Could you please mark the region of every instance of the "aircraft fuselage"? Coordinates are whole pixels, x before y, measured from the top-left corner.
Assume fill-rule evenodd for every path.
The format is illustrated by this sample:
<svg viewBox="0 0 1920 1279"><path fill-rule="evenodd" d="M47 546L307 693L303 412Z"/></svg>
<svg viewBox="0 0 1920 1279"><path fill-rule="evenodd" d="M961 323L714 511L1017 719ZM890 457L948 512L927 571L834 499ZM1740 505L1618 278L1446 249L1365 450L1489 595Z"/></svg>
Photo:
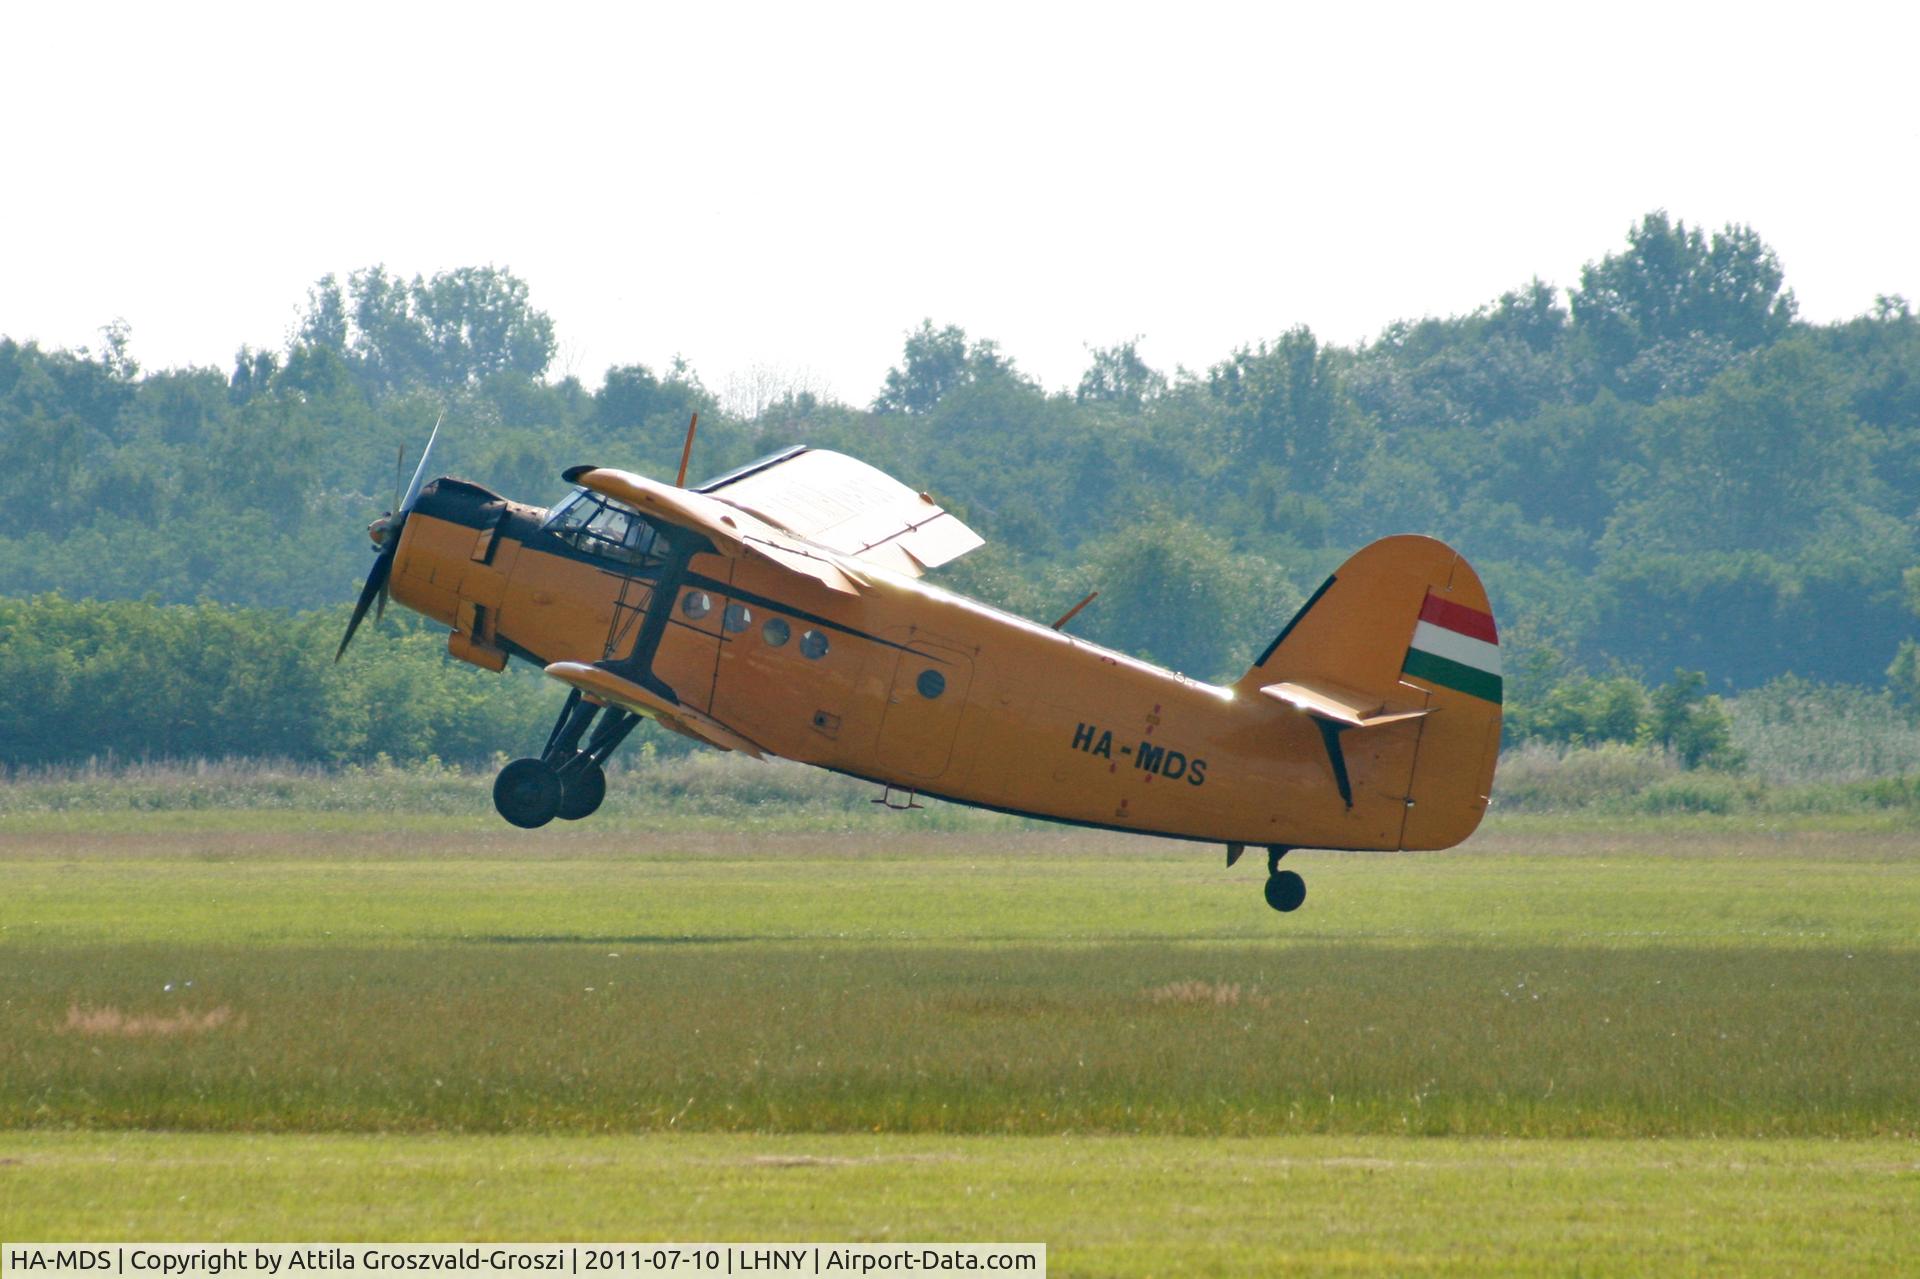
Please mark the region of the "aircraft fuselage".
<svg viewBox="0 0 1920 1279"><path fill-rule="evenodd" d="M1362 849L1447 848L1470 833L1482 813L1499 731L1444 740L1449 690L1405 685L1405 699L1441 714L1347 735L1352 804L1336 790L1320 728L1295 706L1168 671L884 568L861 566L864 589L851 595L757 560L721 554L688 530L668 529L649 563L613 562L580 549L541 524L545 513L454 480L428 486L404 527L391 580L395 600L453 628L449 649L464 660L498 671L510 655L538 663L599 663L774 754L912 792L1077 824L1227 843ZM1438 802L1475 785L1479 803Z"/></svg>

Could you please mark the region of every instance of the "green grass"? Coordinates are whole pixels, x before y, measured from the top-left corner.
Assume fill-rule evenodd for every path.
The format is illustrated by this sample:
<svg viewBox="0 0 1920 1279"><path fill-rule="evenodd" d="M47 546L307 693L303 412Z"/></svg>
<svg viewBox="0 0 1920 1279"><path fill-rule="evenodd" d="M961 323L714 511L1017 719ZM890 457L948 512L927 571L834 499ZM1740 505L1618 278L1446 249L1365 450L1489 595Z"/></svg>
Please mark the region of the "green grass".
<svg viewBox="0 0 1920 1279"><path fill-rule="evenodd" d="M1307 874L1311 896L1302 912L1277 917L1260 902L1261 858L1257 850L1228 872L1216 847L1079 832L930 834L900 816L892 834L632 834L579 825L566 830L383 834L312 817L310 831L0 833L0 944L81 946L91 952L138 943L343 947L712 938L755 943L940 944L989 949L1008 943L1073 946L1155 941L1230 952L1321 942L1371 951L1383 945L1822 948L1920 949L1920 836L1824 832L1488 832L1459 852L1402 854L1292 853L1287 864Z"/></svg>
<svg viewBox="0 0 1920 1279"><path fill-rule="evenodd" d="M294 809L47 827L57 812L0 816L0 1238L318 1238L1045 1239L1057 1274L1434 1273L1893 1273L1920 1265L1909 1217L1920 1196L1920 836L1708 822L1554 829L1538 819L1508 820L1453 854L1293 854L1311 887L1305 909L1281 918L1260 903L1257 856L1228 872L1213 848L1076 832L928 830L915 815L839 832L663 831L614 822L538 832Z"/></svg>
<svg viewBox="0 0 1920 1279"><path fill-rule="evenodd" d="M442 836L403 860L335 859L331 841L204 836L201 861L106 838L50 855L32 835L1 840L0 954L10 975L0 1003L0 1124L255 1130L1137 1132L1172 1134L1391 1133L1560 1136L1905 1135L1920 1131L1920 864L1908 839L1580 840L1443 855L1294 854L1313 888L1306 910L1282 919L1260 904L1257 865L1226 873L1206 849L1072 835L851 841L839 857L821 853L831 839L688 841L681 852L632 853L623 838L578 834L560 858L446 857L465 837ZM103 1009L124 1019L219 1014L217 1027L125 1036L71 1026Z"/></svg>
<svg viewBox="0 0 1920 1279"><path fill-rule="evenodd" d="M1543 1141L1304 1137L1268 1138L657 1135L642 1137L421 1137L0 1133L0 1217L8 1239L362 1240L1045 1240L1053 1276L1328 1274L1891 1276L1920 1266L1920 1238L1909 1227L1920 1171L1912 1143L1881 1141Z"/></svg>

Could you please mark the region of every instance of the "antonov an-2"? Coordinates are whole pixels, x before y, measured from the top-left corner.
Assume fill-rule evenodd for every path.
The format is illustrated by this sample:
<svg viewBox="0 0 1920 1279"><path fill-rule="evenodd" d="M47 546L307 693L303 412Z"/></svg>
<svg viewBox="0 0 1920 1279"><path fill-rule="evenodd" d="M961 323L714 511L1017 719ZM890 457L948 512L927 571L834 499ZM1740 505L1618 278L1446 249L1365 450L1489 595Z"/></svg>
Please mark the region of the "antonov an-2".
<svg viewBox="0 0 1920 1279"><path fill-rule="evenodd" d="M974 601L922 580L922 574L982 544L982 539L939 505L862 462L831 451L794 447L689 488L602 466L567 469L574 492L544 511L450 476L424 484L426 453L398 509L369 529L379 553L341 644L342 652L374 599L386 596L449 627L452 655L496 673L513 657L535 663L572 690L542 752L504 766L493 790L499 814L521 828L590 815L605 795L604 763L642 716L720 749L783 757L875 782L897 803L917 794L1054 821L1227 845L1229 866L1249 844L1269 850L1268 904L1285 912L1301 904L1305 883L1278 863L1289 849L1446 849L1474 831L1487 805L1500 743L1502 678L1495 626L1484 587L1464 557L1423 536L1385 537L1350 557L1279 631L1246 674L1228 686L1190 678Z"/></svg>

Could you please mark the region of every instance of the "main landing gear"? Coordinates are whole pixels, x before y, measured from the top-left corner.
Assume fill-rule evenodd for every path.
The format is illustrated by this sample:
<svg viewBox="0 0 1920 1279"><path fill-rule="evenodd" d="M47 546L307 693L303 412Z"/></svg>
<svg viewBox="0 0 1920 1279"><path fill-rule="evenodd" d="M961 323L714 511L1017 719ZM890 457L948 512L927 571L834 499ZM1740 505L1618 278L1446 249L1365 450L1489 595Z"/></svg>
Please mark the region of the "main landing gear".
<svg viewBox="0 0 1920 1279"><path fill-rule="evenodd" d="M1272 909L1284 913L1292 912L1300 907L1306 897L1306 887L1303 878L1295 872L1279 870L1279 863L1290 850L1286 845L1268 845L1269 876L1264 889L1265 900ZM1245 844L1231 843L1227 845L1227 863L1230 869L1245 851Z"/></svg>
<svg viewBox="0 0 1920 1279"><path fill-rule="evenodd" d="M638 715L588 702L575 689L560 713L541 757L517 759L506 765L497 776L493 792L496 809L510 824L529 829L540 827L554 819L579 820L598 810L607 790L603 764L638 723ZM585 749L580 746L583 737L587 737Z"/></svg>

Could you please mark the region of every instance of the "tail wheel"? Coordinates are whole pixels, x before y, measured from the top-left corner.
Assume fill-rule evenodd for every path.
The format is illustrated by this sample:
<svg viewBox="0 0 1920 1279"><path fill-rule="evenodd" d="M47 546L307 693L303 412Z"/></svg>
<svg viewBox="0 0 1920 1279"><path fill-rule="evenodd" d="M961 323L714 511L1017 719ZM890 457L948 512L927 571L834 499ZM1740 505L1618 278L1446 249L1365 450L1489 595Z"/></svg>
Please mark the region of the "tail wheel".
<svg viewBox="0 0 1920 1279"><path fill-rule="evenodd" d="M576 821L591 815L601 805L606 793L605 773L599 764L589 759L579 758L565 768L559 775L562 792L556 815L563 820Z"/></svg>
<svg viewBox="0 0 1920 1279"><path fill-rule="evenodd" d="M530 829L545 825L558 815L563 797L561 779L539 759L523 758L508 763L497 776L493 791L496 809L505 820L518 827Z"/></svg>
<svg viewBox="0 0 1920 1279"><path fill-rule="evenodd" d="M1298 909L1306 895L1306 887L1303 878L1293 871L1276 871L1269 877L1264 890L1267 903L1274 910L1285 913Z"/></svg>

